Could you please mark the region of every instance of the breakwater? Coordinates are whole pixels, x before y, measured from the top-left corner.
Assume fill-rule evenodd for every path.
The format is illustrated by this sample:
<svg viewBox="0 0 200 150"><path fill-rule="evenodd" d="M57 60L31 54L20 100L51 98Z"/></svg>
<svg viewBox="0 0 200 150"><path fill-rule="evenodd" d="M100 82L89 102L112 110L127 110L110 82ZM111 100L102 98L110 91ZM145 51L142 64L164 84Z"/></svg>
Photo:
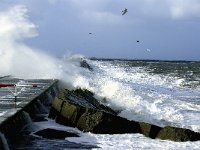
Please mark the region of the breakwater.
<svg viewBox="0 0 200 150"><path fill-rule="evenodd" d="M79 89L71 91L65 89L61 89L58 94L52 103L52 107L48 117L52 118L57 120L56 121L67 126L71 126L76 127L85 132L90 132L100 134L113 134L136 133L140 133L144 135L153 139L159 139L177 141L195 141L200 140L200 133L195 132L188 129L171 126L160 127L155 125L143 122L133 121L128 120L124 118L117 116L117 112L116 112L108 107L101 104L94 96L94 94L87 90L83 90Z"/></svg>
<svg viewBox="0 0 200 150"><path fill-rule="evenodd" d="M33 119L35 118L37 114L41 113L44 111L48 111L48 109L43 108L46 107L50 107L53 100L59 90L59 87L58 80L27 80L12 78L10 77L0 78L0 84L5 85L5 84L9 85L13 84L16 86L10 87L4 87L0 88L0 149L9 149L9 143L15 140L15 135L19 133L22 128L29 122L30 118Z"/></svg>

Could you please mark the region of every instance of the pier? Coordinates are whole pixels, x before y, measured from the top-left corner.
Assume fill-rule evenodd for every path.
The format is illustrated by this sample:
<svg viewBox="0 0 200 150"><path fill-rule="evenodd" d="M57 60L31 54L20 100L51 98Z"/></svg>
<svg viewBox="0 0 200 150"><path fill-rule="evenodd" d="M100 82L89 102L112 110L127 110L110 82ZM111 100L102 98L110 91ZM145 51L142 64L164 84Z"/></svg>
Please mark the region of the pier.
<svg viewBox="0 0 200 150"><path fill-rule="evenodd" d="M42 108L42 105L46 107L50 106L52 101L59 89L58 82L58 80L54 79L23 79L15 78L8 76L4 76L6 77L0 77L0 149L5 149L5 145L3 148L3 142L5 139L9 141L10 139L12 140L13 135L17 134L22 128L26 123L26 113L28 113L31 118L34 117L35 111L38 111L41 106ZM5 138L3 141L2 136L2 134Z"/></svg>

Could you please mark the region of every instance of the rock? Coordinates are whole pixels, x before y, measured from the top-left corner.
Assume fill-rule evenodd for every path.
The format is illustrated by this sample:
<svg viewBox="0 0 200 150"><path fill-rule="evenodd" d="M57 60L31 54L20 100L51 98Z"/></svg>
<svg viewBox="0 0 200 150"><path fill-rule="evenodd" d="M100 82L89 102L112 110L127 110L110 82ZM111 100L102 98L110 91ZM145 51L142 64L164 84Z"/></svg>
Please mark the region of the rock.
<svg viewBox="0 0 200 150"><path fill-rule="evenodd" d="M93 71L93 68L88 64L86 60L81 60L80 63L80 67L86 68L90 70L91 71Z"/></svg>

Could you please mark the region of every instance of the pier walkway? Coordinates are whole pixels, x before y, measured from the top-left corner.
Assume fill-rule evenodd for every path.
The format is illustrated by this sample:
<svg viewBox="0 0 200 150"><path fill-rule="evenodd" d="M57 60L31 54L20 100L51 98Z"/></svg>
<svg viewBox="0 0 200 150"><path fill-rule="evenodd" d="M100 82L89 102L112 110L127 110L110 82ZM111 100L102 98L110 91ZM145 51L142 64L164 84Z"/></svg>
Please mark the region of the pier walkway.
<svg viewBox="0 0 200 150"><path fill-rule="evenodd" d="M27 80L23 79L13 78L9 76L4 76L6 77L0 77L0 121L0 125L8 118L9 118L14 115L19 111L23 109L24 107L30 103L40 95L46 91L48 89L54 84L58 81L57 80L49 79L50 80L44 79L34 79ZM9 85L11 86L7 86L3 87L3 85Z"/></svg>

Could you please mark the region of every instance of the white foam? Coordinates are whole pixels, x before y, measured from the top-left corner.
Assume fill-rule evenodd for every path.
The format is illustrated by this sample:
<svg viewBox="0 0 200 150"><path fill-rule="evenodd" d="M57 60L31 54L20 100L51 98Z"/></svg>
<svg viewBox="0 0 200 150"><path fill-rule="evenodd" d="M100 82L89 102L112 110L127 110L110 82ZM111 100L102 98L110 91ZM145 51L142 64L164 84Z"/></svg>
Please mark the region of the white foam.
<svg viewBox="0 0 200 150"><path fill-rule="evenodd" d="M166 140L152 139L146 137L141 134L111 134L113 135L106 134L102 134L84 133L77 129L78 128L67 127L56 123L54 120L48 119L48 121L38 122L34 122L25 129L34 133L40 130L46 129L49 128L74 133L79 135L81 137L68 137L64 139L72 142L87 145L99 146L97 147L100 147L96 149L106 149L104 150L111 149L119 150L124 149L133 149L144 150L148 149L153 150L161 150L159 149L166 150L185 150L189 149L194 150L200 149L200 141L194 142L175 142Z"/></svg>
<svg viewBox="0 0 200 150"><path fill-rule="evenodd" d="M48 121L37 122L33 122L31 126L31 128L32 132L36 132L40 130L48 128L60 130L71 132L78 134L81 134L81 131L76 128L64 126L65 125L61 125L55 122L55 120L48 119Z"/></svg>
<svg viewBox="0 0 200 150"><path fill-rule="evenodd" d="M6 114L7 111L2 111L1 113L0 111L0 116L4 116L2 115Z"/></svg>
<svg viewBox="0 0 200 150"><path fill-rule="evenodd" d="M180 87L184 84L185 80L183 79L179 79L178 80L177 79L175 83L177 86L181 86Z"/></svg>
<svg viewBox="0 0 200 150"><path fill-rule="evenodd" d="M102 135L97 134L93 134L89 133L91 134L84 134L83 136L79 137L70 137L65 139L68 140L72 142L84 144L97 145L101 148L99 149L106 149L104 150L110 149L117 150L126 149L130 150L134 149L141 150L147 150L145 149L152 150L189 150L187 149L195 150L200 149L200 142L175 142L162 140L154 139L147 138L140 134L118 134L110 135L100 134Z"/></svg>
<svg viewBox="0 0 200 150"><path fill-rule="evenodd" d="M40 130L46 129L48 128L58 130L65 131L77 134L81 137L69 137L65 138L65 140L85 145L91 145L100 147L96 149L106 149L104 150L111 149L119 150L124 149L133 149L144 150L148 149L153 150L161 150L159 149L168 150L184 150L188 149L195 150L200 149L200 141L194 142L176 142L164 140L155 139L151 139L146 137L141 134L111 134L113 135L106 134L102 134L84 133L77 129L78 128L67 127L56 123L54 120L48 119L48 121L38 122L33 122L26 127L26 131L30 131L30 132L34 133Z"/></svg>
<svg viewBox="0 0 200 150"><path fill-rule="evenodd" d="M106 104L116 110L121 111L119 115L130 120L135 120L142 121L154 124L161 126L171 125L180 127L184 127L196 131L200 131L200 122L199 115L200 111L200 106L198 103L200 89L198 88L193 89L186 87L181 86L185 81L184 79L171 76L163 75L159 74L151 74L146 71L144 67L130 67L123 64L110 62L94 61L88 61L94 68L94 73L86 72L84 74L80 75L83 82L83 88L85 87L94 92L98 94L98 97L106 98L107 103Z"/></svg>

